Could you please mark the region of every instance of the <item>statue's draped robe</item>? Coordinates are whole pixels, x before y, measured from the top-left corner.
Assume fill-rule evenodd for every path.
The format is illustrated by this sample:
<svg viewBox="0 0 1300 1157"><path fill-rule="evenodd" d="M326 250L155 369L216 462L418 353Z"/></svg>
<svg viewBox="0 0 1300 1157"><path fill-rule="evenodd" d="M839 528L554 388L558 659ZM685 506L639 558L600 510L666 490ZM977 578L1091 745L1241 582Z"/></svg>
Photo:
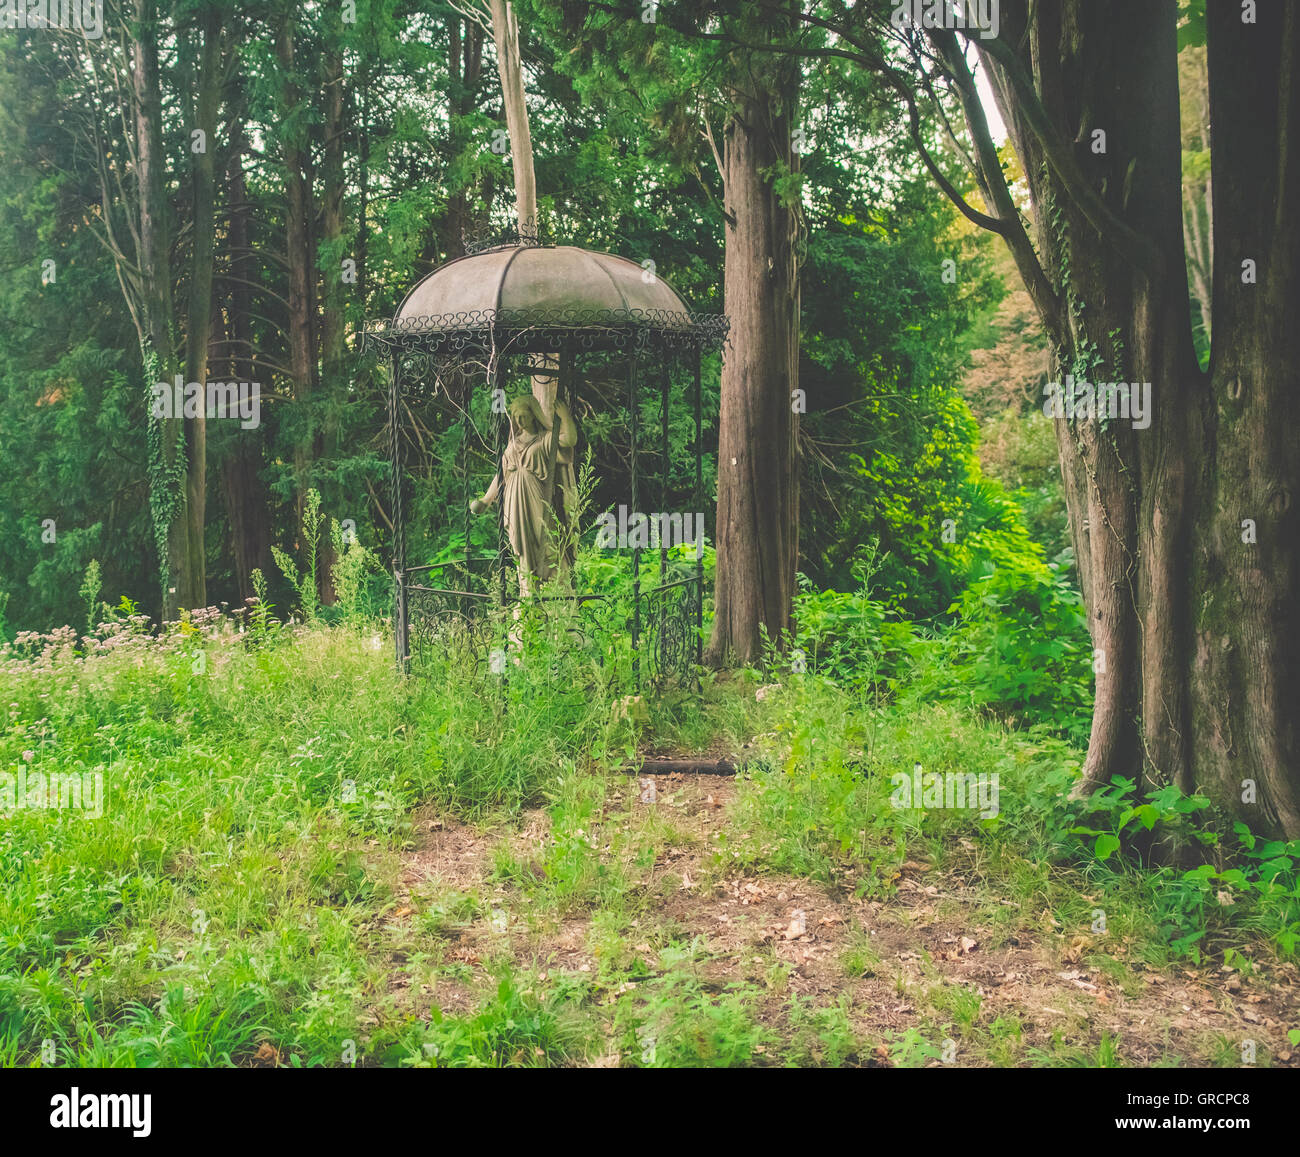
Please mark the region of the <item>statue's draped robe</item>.
<svg viewBox="0 0 1300 1157"><path fill-rule="evenodd" d="M552 523L554 519L552 501L555 487L559 429L558 421L554 430L519 434L512 438L506 448L501 461L504 490L504 519L511 548L519 563L520 569L542 580L550 579L554 568Z"/></svg>

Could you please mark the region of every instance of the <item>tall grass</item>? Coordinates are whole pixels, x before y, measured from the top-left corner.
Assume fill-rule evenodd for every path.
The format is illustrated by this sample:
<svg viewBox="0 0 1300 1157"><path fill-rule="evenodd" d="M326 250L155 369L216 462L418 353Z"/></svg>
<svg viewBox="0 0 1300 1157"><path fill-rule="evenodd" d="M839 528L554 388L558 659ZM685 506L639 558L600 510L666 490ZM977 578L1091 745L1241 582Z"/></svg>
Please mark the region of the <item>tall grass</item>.
<svg viewBox="0 0 1300 1157"><path fill-rule="evenodd" d="M413 805L430 797L465 815L519 808L559 768L621 746L630 725L613 723L605 682L541 635L526 653L514 650L503 674L469 673L435 653L418 678L399 679L393 670L391 641L376 623L237 631L235 621L208 609L154 637L140 616L129 616L79 640L71 630L19 637L0 662L0 769L12 774L98 773L104 784L103 814L19 807L7 815L0 843L0 1039L10 1063L33 1063L52 1046L62 1062L117 1064L239 1063L254 1054L258 1037L271 1037L298 1054L335 1064L382 975L369 952L369 922L392 890L364 853L368 847L399 848L409 836Z"/></svg>

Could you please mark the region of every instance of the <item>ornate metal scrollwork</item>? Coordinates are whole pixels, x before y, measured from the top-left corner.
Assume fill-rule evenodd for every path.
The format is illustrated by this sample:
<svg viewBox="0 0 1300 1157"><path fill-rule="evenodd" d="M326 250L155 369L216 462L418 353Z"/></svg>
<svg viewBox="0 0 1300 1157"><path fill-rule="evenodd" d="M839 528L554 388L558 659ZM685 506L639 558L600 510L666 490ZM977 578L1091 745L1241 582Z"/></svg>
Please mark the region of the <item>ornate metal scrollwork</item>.
<svg viewBox="0 0 1300 1157"><path fill-rule="evenodd" d="M410 654L413 664L419 666L438 654L453 654L466 660L479 673L500 633L494 612L497 602L491 592L494 576L492 570L499 562L494 556L407 569L403 577L406 595L406 610L410 633Z"/></svg>
<svg viewBox="0 0 1300 1157"><path fill-rule="evenodd" d="M696 681L698 601L701 596L700 580L694 575L642 592L642 627L641 650L646 660L651 681L658 687L671 682L683 686L694 686Z"/></svg>
<svg viewBox="0 0 1300 1157"><path fill-rule="evenodd" d="M463 247L467 255L473 255L499 248L526 247L553 247L556 242L550 226L530 217L517 224L488 224L478 229L462 229Z"/></svg>
<svg viewBox="0 0 1300 1157"><path fill-rule="evenodd" d="M399 352L470 356L483 356L512 349L535 352L608 347L623 348L630 337L643 347L673 350L721 348L730 326L727 317L661 309L570 309L475 310L432 316L411 316L367 322L362 331L363 351L378 348Z"/></svg>

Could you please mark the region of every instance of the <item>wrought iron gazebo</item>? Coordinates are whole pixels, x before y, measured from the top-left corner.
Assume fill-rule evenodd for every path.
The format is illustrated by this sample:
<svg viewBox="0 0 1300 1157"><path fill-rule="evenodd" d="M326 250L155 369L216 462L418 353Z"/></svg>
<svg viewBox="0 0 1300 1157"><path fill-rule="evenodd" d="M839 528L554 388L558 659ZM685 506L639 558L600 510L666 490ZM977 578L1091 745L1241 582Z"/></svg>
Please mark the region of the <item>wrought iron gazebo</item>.
<svg viewBox="0 0 1300 1157"><path fill-rule="evenodd" d="M675 291L648 268L622 257L567 245L544 244L525 232L489 244L440 266L411 289L392 319L366 323L362 347L386 355L390 369L388 400L396 662L406 672L423 649L441 645L453 631L481 657L491 639L503 637L520 600L504 522L504 502L498 503L495 549L474 551L469 496L492 479L480 476L477 488L468 456L475 439L486 450L489 433L497 478L510 424L504 406L477 407L491 429L478 429L470 413L476 382L483 382L491 399L533 359L546 355L558 363L558 397L571 406L592 360L624 373L629 414L629 510L637 513L642 496L640 408L647 379L660 395L658 498L669 493L669 386L674 374L685 374L694 412L694 502L704 511L701 356L724 342L728 326L725 316L692 314ZM451 560L408 566L408 486L403 425L412 394L441 398L462 426L456 468L463 481L464 553ZM692 679L699 663L704 595L704 561L682 562L660 540L657 581L642 586L640 545L631 547L631 596L626 625L631 640L634 687L641 686L643 654L654 682ZM562 598L594 610L610 597L601 591L575 591L565 595L529 595L529 599Z"/></svg>

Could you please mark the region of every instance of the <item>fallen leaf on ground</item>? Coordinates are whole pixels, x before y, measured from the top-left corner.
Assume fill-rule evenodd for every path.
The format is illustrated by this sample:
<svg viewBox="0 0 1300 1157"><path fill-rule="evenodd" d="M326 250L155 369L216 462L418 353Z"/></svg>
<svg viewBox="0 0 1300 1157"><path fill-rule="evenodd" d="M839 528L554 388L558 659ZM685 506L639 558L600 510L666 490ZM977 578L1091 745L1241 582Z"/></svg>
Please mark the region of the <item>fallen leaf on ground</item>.
<svg viewBox="0 0 1300 1157"><path fill-rule="evenodd" d="M261 1065L280 1066L280 1053L268 1042L261 1042L253 1058L255 1064Z"/></svg>

